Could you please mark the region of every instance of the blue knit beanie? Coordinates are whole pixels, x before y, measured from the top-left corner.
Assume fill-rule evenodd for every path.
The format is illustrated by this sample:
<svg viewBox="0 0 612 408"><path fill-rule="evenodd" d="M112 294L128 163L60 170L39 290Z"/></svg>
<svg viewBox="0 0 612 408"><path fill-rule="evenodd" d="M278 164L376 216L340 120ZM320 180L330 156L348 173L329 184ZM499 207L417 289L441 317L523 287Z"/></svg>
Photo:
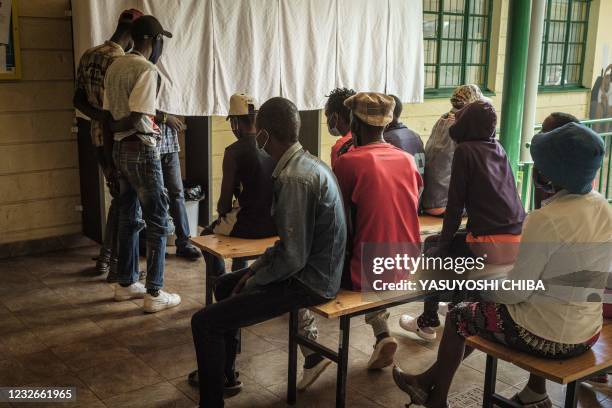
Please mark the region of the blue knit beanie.
<svg viewBox="0 0 612 408"><path fill-rule="evenodd" d="M593 181L601 165L605 152L605 148L603 140L598 134L583 125L575 123L569 123L561 127L546 133L537 134L532 140L530 150L535 168L554 184L564 188L574 194L585 194L591 191Z"/></svg>

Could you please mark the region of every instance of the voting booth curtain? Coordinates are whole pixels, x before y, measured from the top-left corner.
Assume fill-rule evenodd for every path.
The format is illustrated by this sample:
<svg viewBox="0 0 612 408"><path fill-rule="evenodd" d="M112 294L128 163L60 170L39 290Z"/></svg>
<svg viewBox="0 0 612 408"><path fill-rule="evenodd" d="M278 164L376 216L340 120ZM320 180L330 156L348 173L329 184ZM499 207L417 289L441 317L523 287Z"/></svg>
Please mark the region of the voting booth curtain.
<svg viewBox="0 0 612 408"><path fill-rule="evenodd" d="M328 92L336 87L349 87L361 91L373 91L397 94L405 103L418 103L423 101L424 66L422 24L422 0L115 0L101 2L97 0L72 0L75 59L76 64L85 50L111 37L121 10L134 7L157 17L165 28L173 33L173 38L165 40L163 55L157 65L164 81L159 94L159 109L176 114L194 116L227 115L230 94L241 92L252 94L261 102L278 95L291 99L300 110L322 109Z"/></svg>

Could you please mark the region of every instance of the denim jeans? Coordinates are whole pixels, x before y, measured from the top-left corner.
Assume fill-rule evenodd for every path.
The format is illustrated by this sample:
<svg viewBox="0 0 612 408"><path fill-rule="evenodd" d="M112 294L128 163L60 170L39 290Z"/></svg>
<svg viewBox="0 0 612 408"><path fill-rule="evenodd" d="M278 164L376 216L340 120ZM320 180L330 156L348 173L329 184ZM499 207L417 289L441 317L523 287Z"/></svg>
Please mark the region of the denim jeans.
<svg viewBox="0 0 612 408"><path fill-rule="evenodd" d="M146 235L147 261L147 276L146 285L147 289L156 290L163 288L165 253L167 237L172 231L168 215L168 196L163 185L163 178L159 153L157 149L136 141L125 141L114 143L114 157L115 163L121 173L120 186L119 247L118 276L118 283L123 284L130 284L138 281L139 276L138 261L139 256L138 235L140 230L144 227L140 215L141 211L147 228Z"/></svg>
<svg viewBox="0 0 612 408"><path fill-rule="evenodd" d="M440 299L440 295L433 295L428 297L424 301L424 309L422 314L418 319L418 323L419 327L435 327L439 326L439 321L438 312ZM467 233L462 231L456 233L450 245L448 256L453 258L460 257L474 257L466 242ZM425 252L429 249L436 246L441 235L428 236L425 240L423 252ZM451 300L453 304L459 302L464 294L455 291L450 299L444 299L447 300Z"/></svg>
<svg viewBox="0 0 612 408"><path fill-rule="evenodd" d="M184 195L179 156L178 152L161 154L161 161L164 183L169 195L169 210L174 223L176 238L176 247L186 247L189 243L190 233L188 219L185 207Z"/></svg>
<svg viewBox="0 0 612 408"><path fill-rule="evenodd" d="M215 286L215 296L218 302L210 305L193 315L191 323L198 364L200 391L200 407L215 408L224 406L223 396L225 377L233 374L233 365L235 360L237 343L236 334L239 328L266 321L295 309L313 306L328 301L312 292L294 278L262 286L256 286L231 297L232 290L249 268L238 271L226 274L219 278Z"/></svg>
<svg viewBox="0 0 612 408"><path fill-rule="evenodd" d="M111 261L117 259L118 253L118 239L119 217L120 207L119 192L112 189L110 189L111 199L106 221L103 244L100 251L100 258L107 260L112 263Z"/></svg>

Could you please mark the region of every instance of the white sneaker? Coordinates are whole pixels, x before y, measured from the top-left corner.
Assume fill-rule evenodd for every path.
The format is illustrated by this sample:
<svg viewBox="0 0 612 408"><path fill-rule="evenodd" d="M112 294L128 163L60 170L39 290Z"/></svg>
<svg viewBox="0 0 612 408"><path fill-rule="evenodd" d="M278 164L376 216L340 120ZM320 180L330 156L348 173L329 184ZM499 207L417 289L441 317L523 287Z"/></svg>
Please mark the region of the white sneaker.
<svg viewBox="0 0 612 408"><path fill-rule="evenodd" d="M436 339L437 335L436 331L433 328L429 327L420 328L417 323L417 319L412 317L409 315L402 315L399 322L400 326L405 330L417 334L421 338L428 341L433 341Z"/></svg>
<svg viewBox="0 0 612 408"><path fill-rule="evenodd" d="M164 291L160 290L159 295L155 297L147 293L144 299L144 304L143 308L144 312L149 313L153 313L178 306L181 302L181 297L177 294L168 293Z"/></svg>
<svg viewBox="0 0 612 408"><path fill-rule="evenodd" d="M303 371L302 377L297 384L297 390L302 391L306 390L309 386L313 384L320 376L331 363L331 360L325 358L313 367L308 369L304 368Z"/></svg>
<svg viewBox="0 0 612 408"><path fill-rule="evenodd" d="M440 302L438 308L438 314L440 314L442 316L446 316L449 310L449 304L445 302Z"/></svg>
<svg viewBox="0 0 612 408"><path fill-rule="evenodd" d="M367 368L371 370L376 369L381 369L389 366L393 364L394 358L398 345L397 341L392 337L386 337L380 341L374 346L374 350L368 363Z"/></svg>
<svg viewBox="0 0 612 408"><path fill-rule="evenodd" d="M144 297L146 293L146 289L144 285L140 282L136 282L128 286L124 287L119 284L115 284L115 301L124 301L132 299L140 298Z"/></svg>

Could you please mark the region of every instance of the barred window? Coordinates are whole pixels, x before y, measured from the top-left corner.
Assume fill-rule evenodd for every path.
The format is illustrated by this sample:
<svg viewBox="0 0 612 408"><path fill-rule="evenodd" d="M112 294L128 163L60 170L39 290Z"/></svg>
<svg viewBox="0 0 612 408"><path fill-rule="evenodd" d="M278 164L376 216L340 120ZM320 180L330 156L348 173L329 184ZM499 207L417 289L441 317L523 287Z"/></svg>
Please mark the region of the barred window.
<svg viewBox="0 0 612 408"><path fill-rule="evenodd" d="M485 88L487 82L488 72L490 32L492 0L423 0L424 53L425 57L425 90L430 92L443 89L452 89L462 84L473 83Z"/></svg>
<svg viewBox="0 0 612 408"><path fill-rule="evenodd" d="M582 76L586 46L590 4L590 0L548 0L547 5L543 39L540 75L540 86L551 87L578 86L582 85Z"/></svg>

